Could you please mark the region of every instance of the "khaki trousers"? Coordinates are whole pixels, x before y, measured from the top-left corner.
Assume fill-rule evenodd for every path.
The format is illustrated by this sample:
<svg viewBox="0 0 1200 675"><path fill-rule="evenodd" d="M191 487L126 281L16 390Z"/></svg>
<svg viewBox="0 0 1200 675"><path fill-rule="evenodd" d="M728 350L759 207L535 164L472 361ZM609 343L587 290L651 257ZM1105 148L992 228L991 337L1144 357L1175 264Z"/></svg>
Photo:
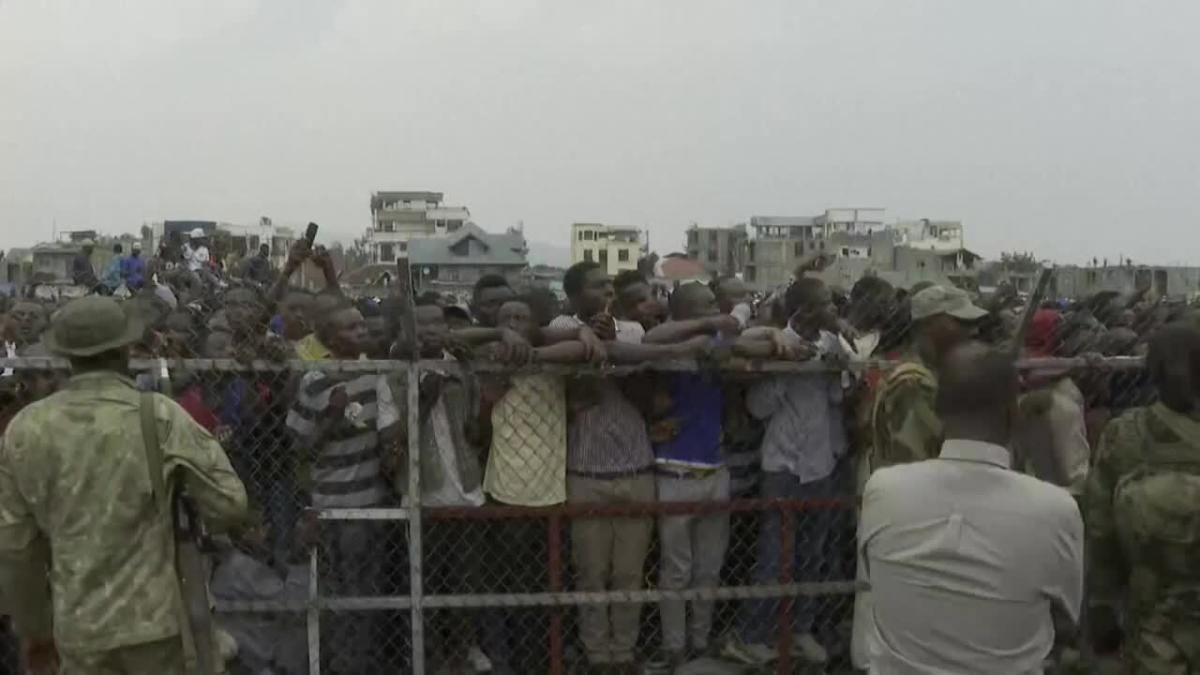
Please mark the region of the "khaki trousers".
<svg viewBox="0 0 1200 675"><path fill-rule="evenodd" d="M644 583L644 565L653 534L653 519L648 517L631 518L576 518L571 525L572 556L577 572L577 586L580 591L640 590ZM641 603L587 605L580 608L579 630L590 664L633 662L639 629ZM567 474L568 502L605 504L655 501L655 477L648 473L612 479L596 479Z"/></svg>

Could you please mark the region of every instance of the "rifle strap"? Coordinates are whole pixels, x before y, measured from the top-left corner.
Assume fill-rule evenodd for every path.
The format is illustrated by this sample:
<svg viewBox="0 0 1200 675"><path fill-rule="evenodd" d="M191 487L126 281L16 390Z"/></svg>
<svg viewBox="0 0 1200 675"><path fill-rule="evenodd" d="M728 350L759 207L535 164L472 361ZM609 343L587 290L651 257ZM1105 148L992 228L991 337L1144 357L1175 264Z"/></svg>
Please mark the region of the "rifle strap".
<svg viewBox="0 0 1200 675"><path fill-rule="evenodd" d="M198 657L196 641L191 629L191 621L183 593L177 560L176 519L174 504L163 474L164 461L158 432L154 392L142 392L140 403L141 428L153 497L158 507L158 511L167 521L167 530L172 552L172 566L176 573L176 582L174 586L176 593L175 603L180 629L186 672L207 675L203 665L207 660L201 661Z"/></svg>

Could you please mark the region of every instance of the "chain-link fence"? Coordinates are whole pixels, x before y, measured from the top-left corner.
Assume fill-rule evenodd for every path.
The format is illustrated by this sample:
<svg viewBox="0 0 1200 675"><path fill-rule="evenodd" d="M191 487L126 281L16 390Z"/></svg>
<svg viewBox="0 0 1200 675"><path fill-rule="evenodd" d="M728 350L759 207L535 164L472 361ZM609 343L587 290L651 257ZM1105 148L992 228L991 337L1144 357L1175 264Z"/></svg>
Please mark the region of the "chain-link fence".
<svg viewBox="0 0 1200 675"><path fill-rule="evenodd" d="M133 354L131 366L137 388L166 393L219 441L249 495L250 524L214 541L209 588L235 673L468 673L849 672L855 600L857 499L879 430L881 387L896 364L914 359L931 338L916 335L913 318L942 314L960 299L943 297L935 311L878 279L864 278L846 295L807 279L758 299L728 278L714 283L700 328L657 342L650 337L668 312L678 321L709 299L686 290L670 302L651 294L644 279L617 277L597 322L558 312L553 294L490 293L477 288L471 309L398 299L350 302L342 295L287 291L270 303L254 288L174 286L180 302L173 312L145 293L124 302L147 315L151 328ZM978 301L987 312L969 323L970 335L1018 354L1027 384L1021 410L1044 427L1015 444L1018 466L1079 493L1101 430L1110 418L1155 399L1140 359L1155 328L1186 315L1188 306L1148 297L1111 294L1024 311L1047 293L1024 300L1002 289ZM38 352L47 310L24 300L8 308L8 359L0 359L0 422L68 383L67 364ZM1059 443L1045 425L1061 425L1065 405L1077 444L1063 452L1064 475L1049 475L1020 446ZM13 637L0 636L0 665L16 668ZM579 326L589 326L604 347L585 340ZM968 325L941 325L966 339ZM1063 644L1068 661L1080 645Z"/></svg>
<svg viewBox="0 0 1200 675"><path fill-rule="evenodd" d="M740 413L769 382L798 378L844 387L848 372L863 380L892 368L894 362L845 363L745 361L721 366L667 361L637 368L541 365L512 371L493 363L379 361L263 363L195 359L134 362L138 386L168 393L218 438L245 485L253 515L252 526L220 541L212 554L211 590L220 627L238 643L234 672L318 673L427 672L431 673L718 672L848 672L855 590L855 417L851 408L835 411L848 433L827 477L805 483L764 463L766 425ZM719 409L702 396L688 400L717 419L720 463L662 462L666 439L647 431L648 463L608 473L584 470L567 446L605 423L566 407L567 394L622 384L669 390L672 384L719 393ZM1139 358L1096 358L1023 360L1026 373L1070 371L1121 392L1141 378ZM9 358L10 410L63 383L62 362ZM316 433L332 402L338 423ZM596 454L622 448L595 446Z"/></svg>

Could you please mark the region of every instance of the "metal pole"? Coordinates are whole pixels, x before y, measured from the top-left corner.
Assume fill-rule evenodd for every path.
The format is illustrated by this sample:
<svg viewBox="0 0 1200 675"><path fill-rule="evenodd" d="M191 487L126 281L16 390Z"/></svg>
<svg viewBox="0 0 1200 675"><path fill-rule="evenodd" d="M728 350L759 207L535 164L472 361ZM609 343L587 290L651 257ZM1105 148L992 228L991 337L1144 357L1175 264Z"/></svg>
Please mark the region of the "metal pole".
<svg viewBox="0 0 1200 675"><path fill-rule="evenodd" d="M416 675L425 674L422 601L423 591L422 558L422 524L420 502L420 434L419 395L420 371L417 362L413 361L409 366L407 391L409 480L408 485L409 512L408 523L409 538L411 612L412 654L412 672Z"/></svg>
<svg viewBox="0 0 1200 675"><path fill-rule="evenodd" d="M781 600L778 613L777 639L779 655L776 672L782 675L790 675L792 671L791 656L793 605L793 597L789 595ZM795 559L795 512L786 508L781 508L780 518L781 536L780 584L788 584L792 582Z"/></svg>
<svg viewBox="0 0 1200 675"><path fill-rule="evenodd" d="M310 550L308 596L308 607L306 613L309 671L310 675L320 675L320 609L318 605L318 551L315 544Z"/></svg>

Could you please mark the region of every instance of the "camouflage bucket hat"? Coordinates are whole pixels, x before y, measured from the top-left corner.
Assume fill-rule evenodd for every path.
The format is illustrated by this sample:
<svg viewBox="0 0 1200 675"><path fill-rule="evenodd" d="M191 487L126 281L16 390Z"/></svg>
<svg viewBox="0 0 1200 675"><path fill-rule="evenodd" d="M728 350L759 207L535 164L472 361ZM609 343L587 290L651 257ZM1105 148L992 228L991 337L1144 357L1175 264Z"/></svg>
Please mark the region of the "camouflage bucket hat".
<svg viewBox="0 0 1200 675"><path fill-rule="evenodd" d="M72 301L54 315L44 341L47 348L52 353L64 356L88 357L129 345L143 339L145 325L136 311L128 311L117 301L111 298L92 295Z"/></svg>

